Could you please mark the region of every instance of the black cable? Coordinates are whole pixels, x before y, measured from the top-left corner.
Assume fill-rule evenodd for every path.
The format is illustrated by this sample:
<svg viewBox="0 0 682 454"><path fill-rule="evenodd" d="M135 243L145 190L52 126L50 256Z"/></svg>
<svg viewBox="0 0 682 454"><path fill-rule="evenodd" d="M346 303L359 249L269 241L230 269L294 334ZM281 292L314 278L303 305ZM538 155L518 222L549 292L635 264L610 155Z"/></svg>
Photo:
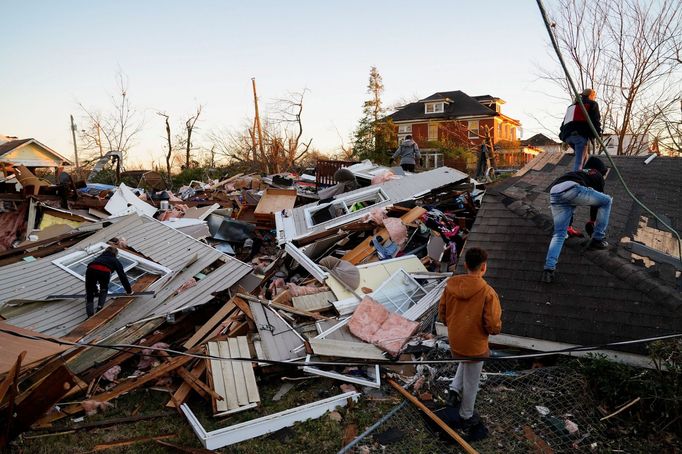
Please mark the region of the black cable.
<svg viewBox="0 0 682 454"><path fill-rule="evenodd" d="M0 332L25 339L45 341L61 345L67 345L77 347L92 347L117 350L126 352L130 349L148 350L164 352L172 356L189 356L200 359L235 361L294 367L311 366L357 366L380 365L408 365L431 364L447 364L473 360L489 362L503 360L513 360L535 358L575 352L588 352L618 346L646 343L667 339L682 338L682 333L624 341L588 346L577 346L550 351L500 357L462 357L444 360L416 361L393 361L389 359L382 361L346 361L340 362L322 361L300 362L245 358L229 358L207 354L186 352L170 349L130 344L95 344L84 342L71 342L48 337L23 334L0 328ZM128 352L138 355L143 354L135 352Z"/></svg>

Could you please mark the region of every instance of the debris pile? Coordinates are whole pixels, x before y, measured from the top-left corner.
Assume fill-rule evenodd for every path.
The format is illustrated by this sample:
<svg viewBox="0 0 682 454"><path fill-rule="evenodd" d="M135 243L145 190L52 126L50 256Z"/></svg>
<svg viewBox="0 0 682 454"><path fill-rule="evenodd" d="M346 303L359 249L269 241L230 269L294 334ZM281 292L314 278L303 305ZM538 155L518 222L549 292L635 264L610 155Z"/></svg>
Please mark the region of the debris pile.
<svg viewBox="0 0 682 454"><path fill-rule="evenodd" d="M310 175L235 175L220 181L195 181L174 193L162 187L162 181L149 174L146 188L96 186L55 189L16 173L21 188L1 193L3 226L0 259L0 335L3 347L0 419L6 422L3 445L30 428L43 428L106 410L117 397L143 387L168 392L167 406L182 412L204 447L212 450L278 430L358 400L363 394L352 386L335 395L249 420L207 431L194 413L197 405L209 406L214 416L224 418L265 406L259 387L263 377L281 374L332 379L368 390L380 388L387 372L377 364L399 358L410 341L433 338L436 309L446 278L452 274L484 190L464 173L447 167L410 175L367 162L337 166L325 183ZM116 274L112 275L107 303L93 317L86 317L84 283L87 265L113 244L134 292L127 295Z"/></svg>

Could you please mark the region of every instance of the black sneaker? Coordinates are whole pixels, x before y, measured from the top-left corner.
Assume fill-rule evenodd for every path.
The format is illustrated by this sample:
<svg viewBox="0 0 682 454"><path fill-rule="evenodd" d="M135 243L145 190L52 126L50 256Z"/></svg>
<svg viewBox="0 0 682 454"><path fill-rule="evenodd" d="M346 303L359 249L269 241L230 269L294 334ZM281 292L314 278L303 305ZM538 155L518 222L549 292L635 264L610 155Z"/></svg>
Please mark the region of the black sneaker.
<svg viewBox="0 0 682 454"><path fill-rule="evenodd" d="M449 389L447 393L446 402L445 400L446 405L453 407L459 407L461 400L460 394L455 391L456 390Z"/></svg>
<svg viewBox="0 0 682 454"><path fill-rule="evenodd" d="M472 428L477 426L482 423L481 419L478 414L474 413L475 414L471 417L467 419L462 418L461 420L461 424L460 428L464 431L468 431Z"/></svg>
<svg viewBox="0 0 682 454"><path fill-rule="evenodd" d="M542 274L541 281L541 282L546 283L550 283L554 282L554 270L549 269L545 269Z"/></svg>
<svg viewBox="0 0 682 454"><path fill-rule="evenodd" d="M608 242L603 239L596 239L592 238L588 246L589 249L598 250L602 250L607 249L609 245Z"/></svg>

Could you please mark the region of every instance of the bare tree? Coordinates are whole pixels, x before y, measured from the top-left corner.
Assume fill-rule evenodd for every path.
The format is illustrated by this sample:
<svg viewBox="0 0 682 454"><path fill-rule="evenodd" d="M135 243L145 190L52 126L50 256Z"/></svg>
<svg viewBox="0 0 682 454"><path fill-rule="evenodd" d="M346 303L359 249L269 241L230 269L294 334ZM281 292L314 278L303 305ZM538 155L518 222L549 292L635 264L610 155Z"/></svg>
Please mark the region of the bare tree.
<svg viewBox="0 0 682 454"><path fill-rule="evenodd" d="M165 128L167 144L167 151L165 156L166 170L167 175L166 176L169 185L170 187L171 181L171 165L173 150L172 138L171 133L171 129L169 121L169 115L161 112L157 112L157 115L164 117L165 123Z"/></svg>
<svg viewBox="0 0 682 454"><path fill-rule="evenodd" d="M185 148L185 168L191 168L192 135L196 124L201 114L203 105L198 105L194 114L187 118L185 122L185 131L186 135L183 141Z"/></svg>
<svg viewBox="0 0 682 454"><path fill-rule="evenodd" d="M131 105L128 93L128 79L120 70L117 74L117 95L111 96L112 108L107 114L95 109L86 108L83 103L78 103L84 114L88 126L82 130L81 136L86 143L94 144L99 151L100 155L113 150L122 151L124 160L134 143L134 139L142 129L143 122Z"/></svg>
<svg viewBox="0 0 682 454"><path fill-rule="evenodd" d="M305 141L303 121L304 97L307 90L300 92L291 93L286 97L275 100L272 106L272 113L263 117L261 121L261 128L262 144L257 136L255 124L250 121L239 130L227 131L215 131L210 134L210 139L215 147L215 152L225 157L231 161L243 163L252 170L267 173L277 173L288 170L300 162L311 150L312 138Z"/></svg>
<svg viewBox="0 0 682 454"><path fill-rule="evenodd" d="M618 154L628 154L638 151L637 143L661 127L659 106L666 105L679 94L679 90L669 90L682 82L680 55L682 47L682 3L677 0L664 0L656 2L641 0L559 0L552 12L555 34L560 47L568 61L574 80L583 88L593 88L598 92L604 132L613 132L619 137ZM562 72L544 72L541 76L559 84L572 97ZM631 141L623 140L629 135L636 139Z"/></svg>

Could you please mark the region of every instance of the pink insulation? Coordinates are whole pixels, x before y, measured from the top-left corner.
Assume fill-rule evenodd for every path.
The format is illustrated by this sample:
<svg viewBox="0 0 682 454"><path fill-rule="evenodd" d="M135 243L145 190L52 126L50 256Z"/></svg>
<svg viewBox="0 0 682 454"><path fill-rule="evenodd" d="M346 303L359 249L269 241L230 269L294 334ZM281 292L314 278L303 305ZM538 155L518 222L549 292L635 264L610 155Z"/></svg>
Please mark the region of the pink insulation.
<svg viewBox="0 0 682 454"><path fill-rule="evenodd" d="M389 234L390 238L393 242L397 244L401 247L407 242L407 229L400 218L385 218L383 223Z"/></svg>
<svg viewBox="0 0 682 454"><path fill-rule="evenodd" d="M389 311L383 306L370 297L365 296L355 311L348 324L348 328L352 334L366 342L370 342L393 356L398 355L403 346L417 329L419 324Z"/></svg>

